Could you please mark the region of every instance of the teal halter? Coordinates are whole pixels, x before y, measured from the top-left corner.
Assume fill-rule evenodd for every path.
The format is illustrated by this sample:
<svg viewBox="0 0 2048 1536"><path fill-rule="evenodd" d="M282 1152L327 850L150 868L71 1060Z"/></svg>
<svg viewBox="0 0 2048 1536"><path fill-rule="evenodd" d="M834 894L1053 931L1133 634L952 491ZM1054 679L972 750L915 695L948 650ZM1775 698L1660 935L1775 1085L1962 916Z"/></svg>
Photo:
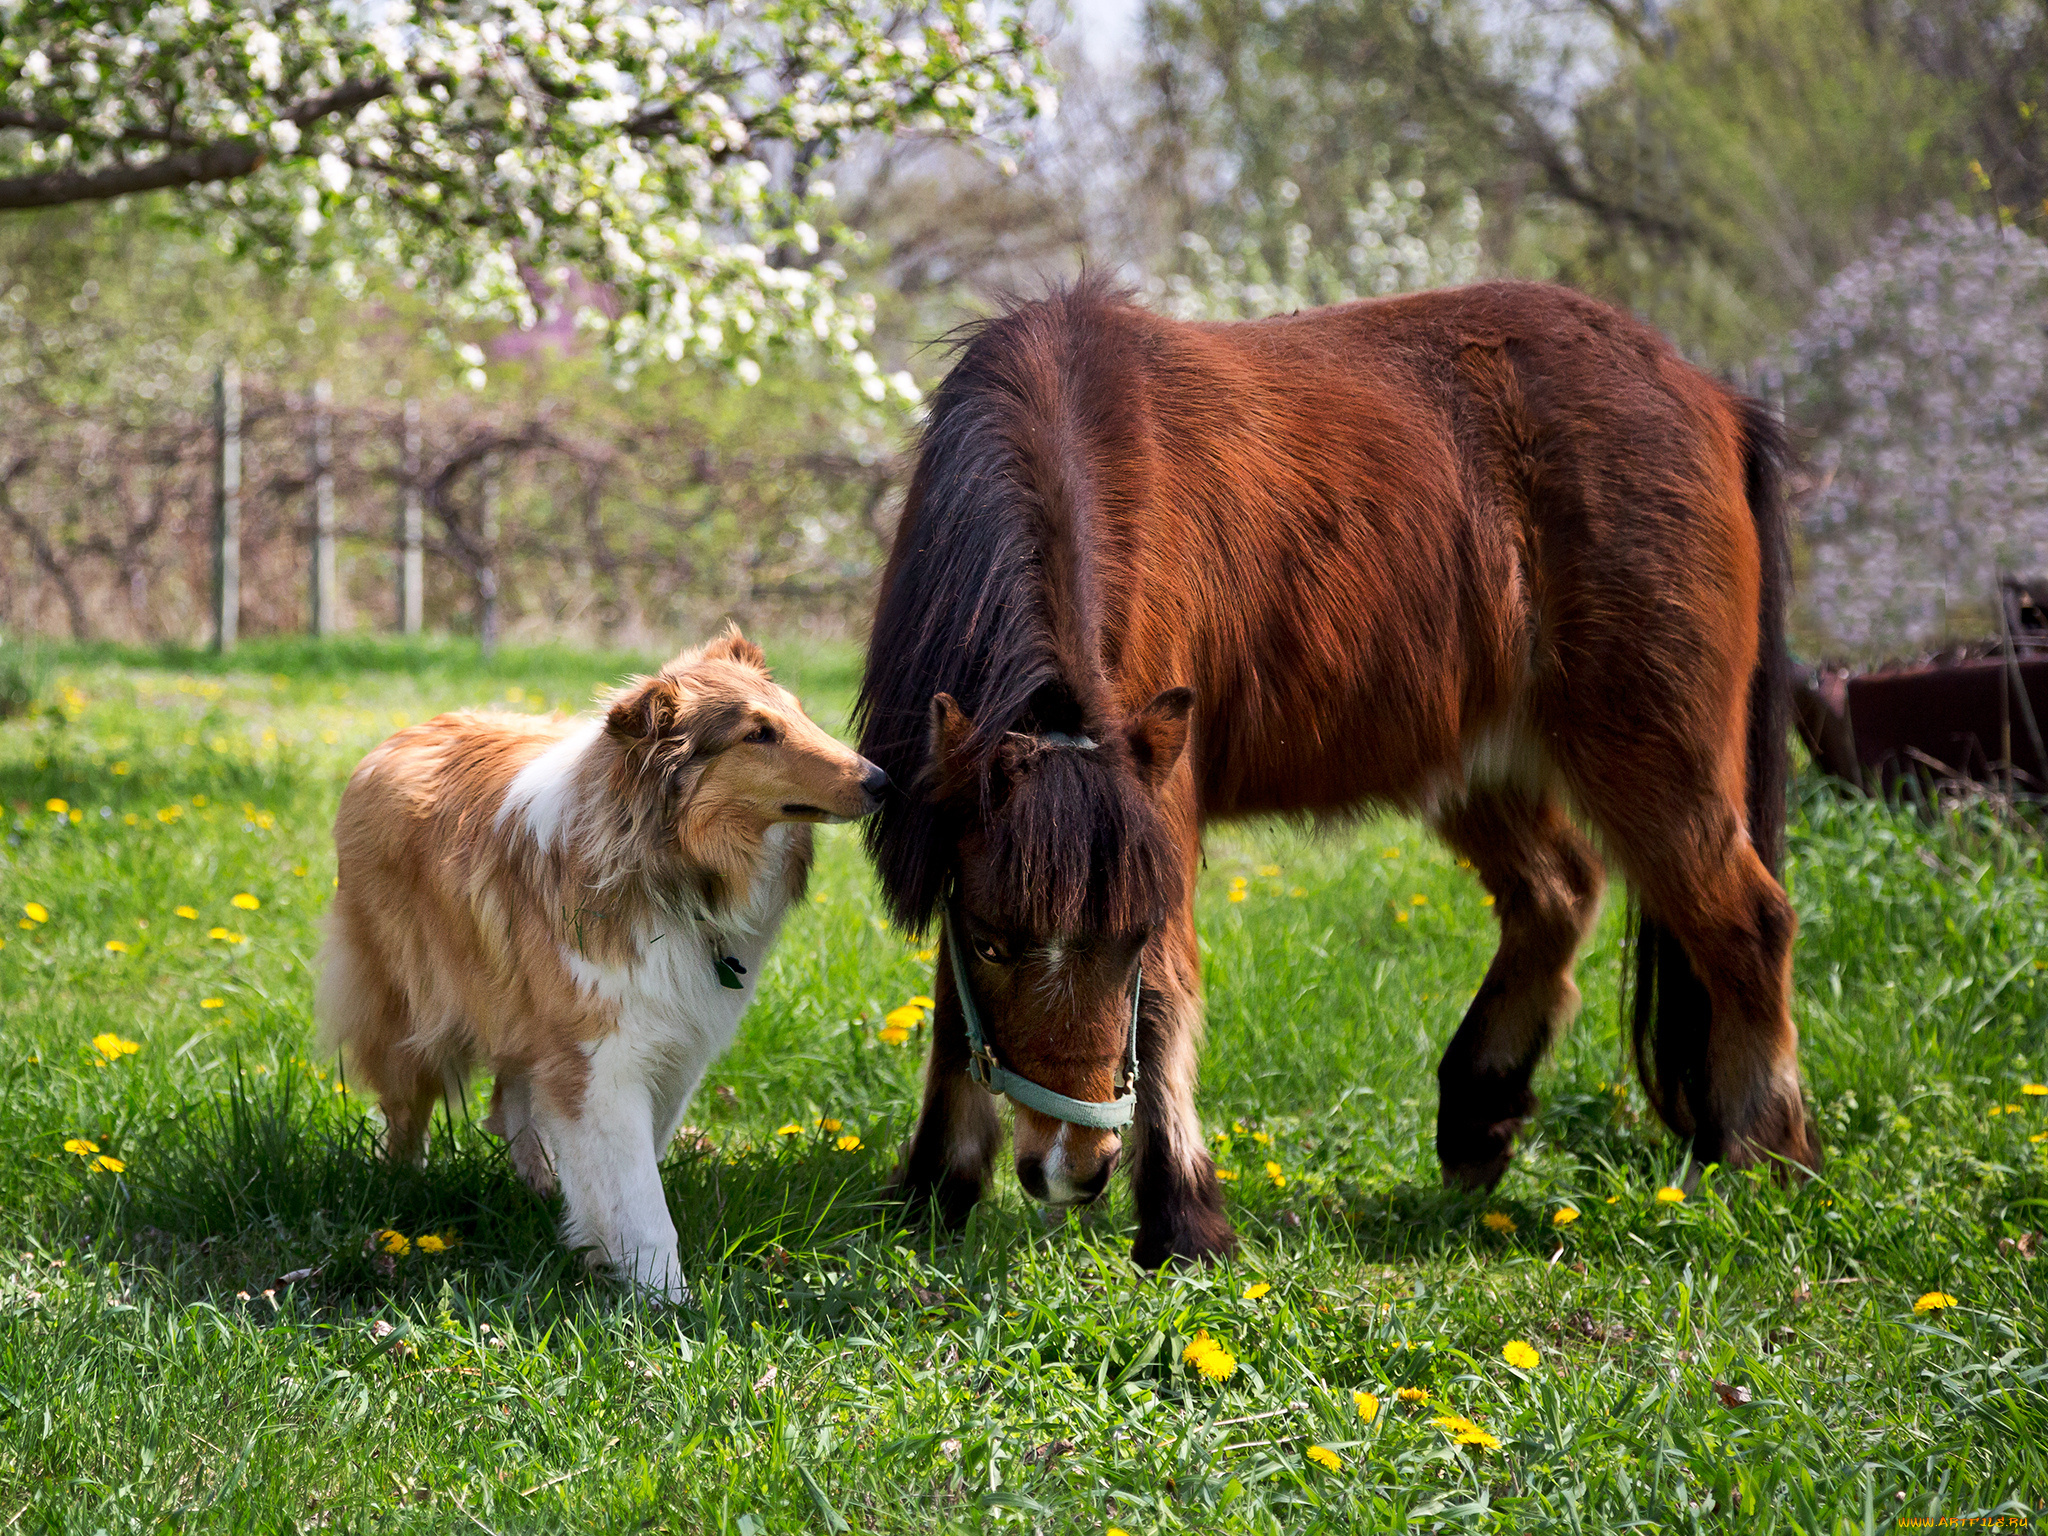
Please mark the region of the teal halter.
<svg viewBox="0 0 2048 1536"><path fill-rule="evenodd" d="M991 1093L1009 1096L1017 1102L1056 1119L1092 1129L1116 1131L1133 1123L1137 1099L1139 1006L1142 987L1142 964L1138 968L1131 988L1131 1014L1119 1097L1107 1102L1082 1101L1055 1092L1002 1067L989 1044L973 995L964 954L953 918L954 899L949 896L942 910L943 933L968 1039L970 1075Z"/></svg>

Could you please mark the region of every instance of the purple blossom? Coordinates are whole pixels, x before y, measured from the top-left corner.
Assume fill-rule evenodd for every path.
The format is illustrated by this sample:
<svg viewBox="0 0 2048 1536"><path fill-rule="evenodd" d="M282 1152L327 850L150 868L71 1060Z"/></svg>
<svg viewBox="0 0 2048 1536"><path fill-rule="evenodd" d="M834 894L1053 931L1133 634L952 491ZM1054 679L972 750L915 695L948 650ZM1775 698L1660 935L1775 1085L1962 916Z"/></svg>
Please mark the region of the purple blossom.
<svg viewBox="0 0 2048 1536"><path fill-rule="evenodd" d="M1981 629L2000 569L2036 572L2048 564L2048 245L2017 230L1943 209L1892 229L1860 260L1831 279L1778 363L1788 417L1805 442L1812 488L1797 515L1806 557L1801 575L1802 619L1834 649L1865 653L1929 646L1946 638L1952 614Z"/></svg>

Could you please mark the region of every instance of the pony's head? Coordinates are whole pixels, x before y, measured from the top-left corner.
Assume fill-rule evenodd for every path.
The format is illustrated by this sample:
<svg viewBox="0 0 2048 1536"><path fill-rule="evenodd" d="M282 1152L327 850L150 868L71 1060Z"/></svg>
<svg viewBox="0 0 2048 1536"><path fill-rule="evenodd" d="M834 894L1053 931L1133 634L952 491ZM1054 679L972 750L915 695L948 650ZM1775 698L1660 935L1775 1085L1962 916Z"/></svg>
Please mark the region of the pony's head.
<svg viewBox="0 0 2048 1536"><path fill-rule="evenodd" d="M1145 946L1182 900L1188 829L1161 813L1161 791L1186 747L1193 694L1175 687L1099 735L1009 731L984 747L972 721L947 693L933 698L923 794L934 811L935 856L949 868L949 931L961 947L962 974L995 1061L1009 1072L1064 1098L1100 1105L1119 1097L1134 1020L1132 994ZM1090 1201L1102 1192L1121 1152L1116 1132L1074 1124L1015 1100L1016 1173L1027 1193L1057 1206ZM954 986L951 964L941 967L941 986Z"/></svg>

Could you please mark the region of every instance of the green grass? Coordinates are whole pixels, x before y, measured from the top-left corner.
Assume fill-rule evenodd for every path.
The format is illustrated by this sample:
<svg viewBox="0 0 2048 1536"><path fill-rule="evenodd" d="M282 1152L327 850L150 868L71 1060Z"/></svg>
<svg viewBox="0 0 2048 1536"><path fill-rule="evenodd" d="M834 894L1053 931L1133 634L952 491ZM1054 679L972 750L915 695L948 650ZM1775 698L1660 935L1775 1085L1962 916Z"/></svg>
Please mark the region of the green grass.
<svg viewBox="0 0 2048 1536"><path fill-rule="evenodd" d="M1490 957L1492 923L1473 878L1413 826L1389 821L1318 835L1274 823L1219 829L1200 886L1211 1024L1202 1095L1245 1249L1231 1265L1152 1277L1129 1266L1129 1201L1051 1228L1008 1179L961 1238L896 1225L882 1186L917 1105L922 1050L875 1039L882 1013L930 985L930 964L886 925L852 831L825 832L813 898L792 918L733 1054L716 1066L664 1171L698 1305L650 1311L557 1248L551 1210L516 1183L493 1141L456 1116L422 1170L383 1167L360 1106L310 1054L310 966L332 878L330 814L349 767L396 724L461 704L574 705L645 657L509 652L487 666L459 644L275 644L216 658L96 649L56 652L45 708L0 726L0 1142L0 1530L729 1531L1289 1531L1397 1529L1862 1531L1928 1515L2026 1514L2048 1499L2047 1311L2032 1232L2048 1223L2048 1103L2020 1087L2048 1076L2048 879L2039 842L1974 811L1937 822L1803 790L1789 880L1802 917L1796 1010L1829 1167L1800 1191L1718 1176L1680 1205L1655 1200L1679 1159L1629 1083L1616 1020L1617 912L1580 967L1588 1007L1539 1083L1546 1106L1497 1197L1472 1201L1437 1187L1433 1065ZM850 649L771 648L806 705L838 728L857 673ZM1213 1384L1182 1359L1200 1330L1236 1355L1236 1373ZM452 1235L447 1252L381 1253L375 1232ZM1503 1444L1461 1448L1430 1418L1465 1414ZM95 1171L66 1139L88 1138L126 1171ZM105 1033L141 1047L108 1063L91 1042ZM1537 1347L1533 1370L1504 1363L1511 1338ZM1916 1316L1914 1299L1938 1288L1958 1305Z"/></svg>

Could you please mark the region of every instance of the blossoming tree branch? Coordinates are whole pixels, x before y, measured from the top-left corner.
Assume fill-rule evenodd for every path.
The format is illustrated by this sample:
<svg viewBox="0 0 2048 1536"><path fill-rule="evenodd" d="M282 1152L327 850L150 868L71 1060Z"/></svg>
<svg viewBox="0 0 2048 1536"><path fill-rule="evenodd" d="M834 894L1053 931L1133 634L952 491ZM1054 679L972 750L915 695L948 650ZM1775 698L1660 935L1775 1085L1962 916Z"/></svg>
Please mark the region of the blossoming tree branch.
<svg viewBox="0 0 2048 1536"><path fill-rule="evenodd" d="M864 313L833 293L839 270L820 251L832 189L816 174L852 135L894 130L971 135L1052 110L1039 50L1020 12L951 0L905 4L828 0L648 6L629 0L360 0L242 5L203 0L17 0L0 6L0 212L169 190L187 215L238 252L275 265L322 268L349 285L381 272L426 293L455 316L531 324L535 274L558 287L572 270L610 289L619 309L606 323L619 360L700 358L757 378L760 357L779 344L806 337L850 361L872 398L885 388L860 345Z"/></svg>

